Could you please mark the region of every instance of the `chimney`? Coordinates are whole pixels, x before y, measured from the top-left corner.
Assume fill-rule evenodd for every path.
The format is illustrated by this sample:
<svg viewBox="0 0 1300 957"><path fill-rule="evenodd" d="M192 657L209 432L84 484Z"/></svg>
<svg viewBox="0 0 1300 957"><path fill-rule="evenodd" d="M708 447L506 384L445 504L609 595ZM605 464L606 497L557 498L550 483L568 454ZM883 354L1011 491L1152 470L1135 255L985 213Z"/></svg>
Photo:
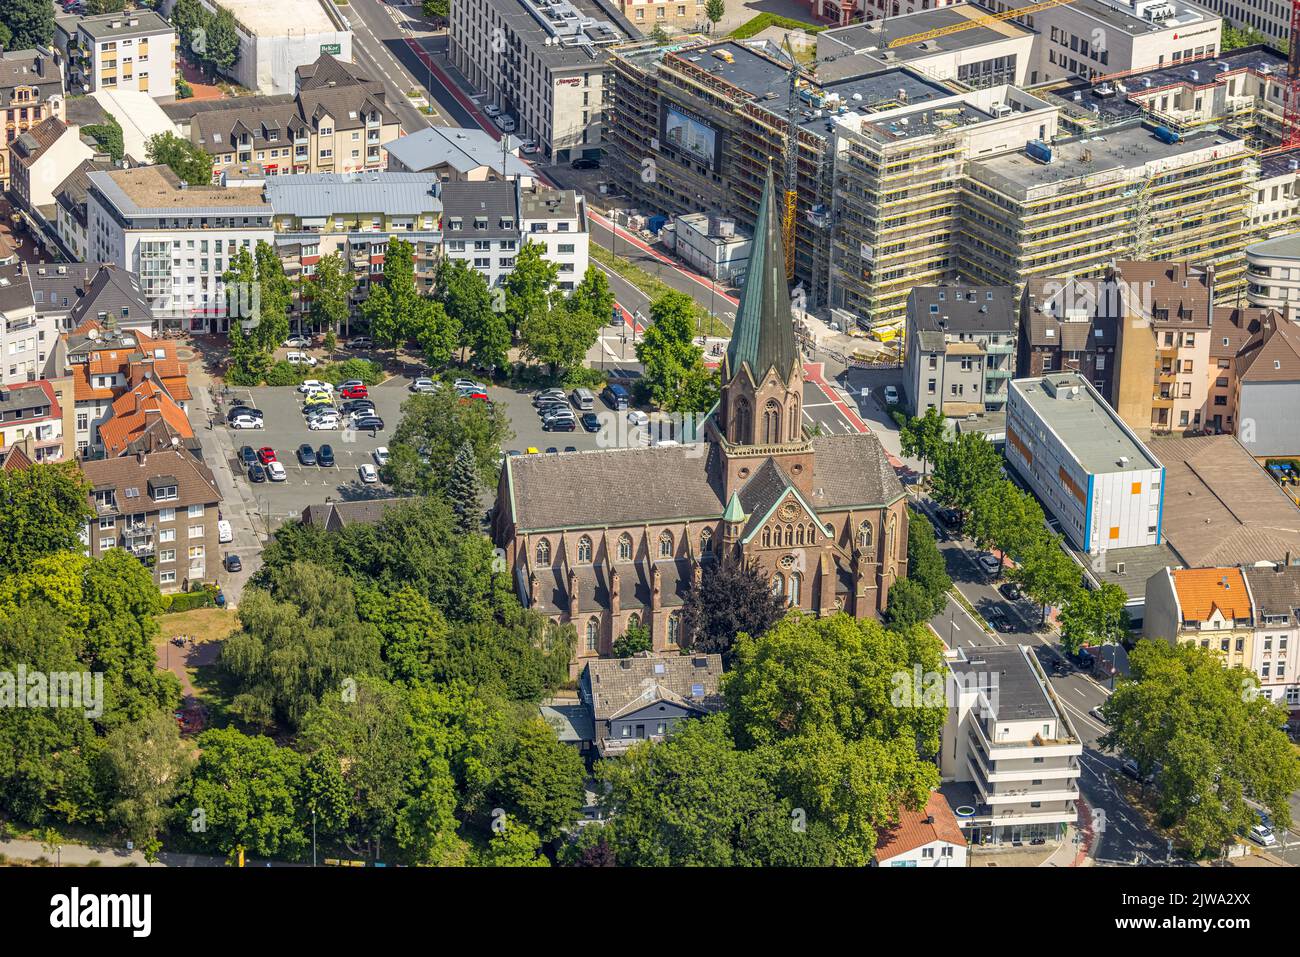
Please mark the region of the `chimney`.
<svg viewBox="0 0 1300 957"><path fill-rule="evenodd" d="M143 467L146 463L146 454L143 450L138 452L137 453L137 461L139 466Z"/></svg>

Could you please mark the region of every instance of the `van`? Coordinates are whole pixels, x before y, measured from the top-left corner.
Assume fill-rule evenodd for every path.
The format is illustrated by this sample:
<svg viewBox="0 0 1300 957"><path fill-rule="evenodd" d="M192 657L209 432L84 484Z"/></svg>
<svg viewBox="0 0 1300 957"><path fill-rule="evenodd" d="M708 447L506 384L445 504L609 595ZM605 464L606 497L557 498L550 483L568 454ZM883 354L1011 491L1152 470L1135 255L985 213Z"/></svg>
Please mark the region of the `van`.
<svg viewBox="0 0 1300 957"><path fill-rule="evenodd" d="M629 396L625 387L615 384L608 384L603 392L602 396L604 400L610 407L616 411L624 411L628 408L629 400Z"/></svg>
<svg viewBox="0 0 1300 957"><path fill-rule="evenodd" d="M595 396L587 388L575 388L570 396L573 406L580 411L594 411Z"/></svg>

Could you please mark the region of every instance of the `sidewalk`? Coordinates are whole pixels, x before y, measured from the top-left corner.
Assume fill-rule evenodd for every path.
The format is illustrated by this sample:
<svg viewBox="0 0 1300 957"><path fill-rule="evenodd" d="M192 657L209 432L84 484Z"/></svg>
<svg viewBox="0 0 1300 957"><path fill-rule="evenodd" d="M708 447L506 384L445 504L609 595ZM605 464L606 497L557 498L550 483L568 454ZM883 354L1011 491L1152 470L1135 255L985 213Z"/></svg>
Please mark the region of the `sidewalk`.
<svg viewBox="0 0 1300 957"><path fill-rule="evenodd" d="M224 858L202 855L161 852L155 864L151 865L140 851L126 851L124 847L111 847L104 845L63 844L55 854L51 854L38 840L0 840L0 854L10 860L33 862L43 858L53 865L82 867L89 866L122 867L126 866L197 867L224 867L229 866ZM282 862L254 861L246 859L245 866L297 867L301 865Z"/></svg>

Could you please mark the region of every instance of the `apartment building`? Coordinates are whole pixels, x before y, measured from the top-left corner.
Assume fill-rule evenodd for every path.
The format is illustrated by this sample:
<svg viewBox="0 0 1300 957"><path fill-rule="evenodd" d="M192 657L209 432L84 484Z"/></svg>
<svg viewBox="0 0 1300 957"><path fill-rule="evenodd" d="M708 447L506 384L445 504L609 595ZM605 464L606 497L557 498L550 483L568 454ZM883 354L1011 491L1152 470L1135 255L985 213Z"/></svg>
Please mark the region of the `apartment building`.
<svg viewBox="0 0 1300 957"><path fill-rule="evenodd" d="M239 249L254 250L258 241L274 242L273 210L255 187L187 187L164 165L88 173L87 213L91 260L116 263L140 276L141 289L159 323L196 332L223 332L227 330L226 297L219 281Z"/></svg>
<svg viewBox="0 0 1300 957"><path fill-rule="evenodd" d="M146 9L84 17L56 16L54 42L62 57L68 89L78 94L102 90L126 90L144 92L156 98L172 98L176 93L178 40L174 27L159 14Z"/></svg>
<svg viewBox="0 0 1300 957"><path fill-rule="evenodd" d="M112 263L79 263L35 264L26 266L23 273L32 290L32 296L38 317L51 323L53 329L59 332L73 332L86 321L93 319L106 326L110 323L119 330L149 333L153 327L152 310L144 298L137 275Z"/></svg>
<svg viewBox="0 0 1300 957"><path fill-rule="evenodd" d="M352 32L346 19L333 2L318 0L277 0L270 4L264 0L199 0L204 8L213 11L224 8L234 16L239 43L238 54L229 77L242 86L266 95L289 93L295 91L295 67L310 63L325 52L348 62L353 59Z"/></svg>
<svg viewBox="0 0 1300 957"><path fill-rule="evenodd" d="M20 262L12 265L0 267L0 386L8 386L27 382L45 376L49 370L49 360L58 337L58 325L54 320L38 312L32 288L26 277L27 267Z"/></svg>
<svg viewBox="0 0 1300 957"><path fill-rule="evenodd" d="M76 127L69 127L59 118L51 117L17 137L10 146L11 168L10 189L21 208L33 218L33 222L54 223L57 219L54 190L82 163L93 158L97 151L82 140Z"/></svg>
<svg viewBox="0 0 1300 957"><path fill-rule="evenodd" d="M36 462L57 462L65 457L65 437L63 431L63 412L53 385L49 381L43 379L0 386L0 451L20 443L30 450Z"/></svg>
<svg viewBox="0 0 1300 957"><path fill-rule="evenodd" d="M1090 382L1102 397L1111 397L1119 323L1107 300L1114 290L1102 280L1033 277L1026 282L1020 301L1016 372L1018 377L1038 377L1055 372L1075 372Z"/></svg>
<svg viewBox="0 0 1300 957"><path fill-rule="evenodd" d="M338 253L350 267L357 284L352 293L357 304L368 295L372 278L382 275L388 240L396 237L412 244L416 287L432 292L442 241L442 186L436 173L382 172L351 174L311 174L267 179L264 186L265 199L273 207L276 243L288 275L311 280L321 257Z"/></svg>
<svg viewBox="0 0 1300 957"><path fill-rule="evenodd" d="M150 569L155 582L164 593L188 590L202 583L214 581L220 566L219 521L221 497L211 471L189 451L171 449L84 462L80 465L91 487L90 500L96 516L89 521L86 536L91 557L98 557L115 548L123 548L137 557Z"/></svg>
<svg viewBox="0 0 1300 957"><path fill-rule="evenodd" d="M1280 322L1281 315L1270 310L1254 307L1241 308L1215 307L1210 337L1206 403L1203 416L1204 426L1215 433L1235 432L1238 375L1246 363L1246 357L1255 351L1252 345L1261 330L1263 319L1271 317Z"/></svg>
<svg viewBox="0 0 1300 957"><path fill-rule="evenodd" d="M112 168L111 163L88 159L79 163L53 190L55 210L54 228L60 241L76 262L85 262L88 248L86 198L89 182L86 174L92 171L104 171Z"/></svg>
<svg viewBox="0 0 1300 957"><path fill-rule="evenodd" d="M402 127L387 100L383 84L364 75L358 67L322 52L313 62L297 67L294 93L211 101L191 107L185 103L170 105L164 112L178 123L193 143L213 158L214 177L256 164L268 177L290 173L337 173L386 169L388 160L384 144L398 138Z"/></svg>
<svg viewBox="0 0 1300 957"><path fill-rule="evenodd" d="M1300 567L1279 565L1247 567L1241 569L1254 604L1253 613L1256 629L1252 642L1253 652L1250 667L1259 678L1260 693L1276 703L1282 703L1292 710L1300 709L1300 586Z"/></svg>
<svg viewBox="0 0 1300 957"><path fill-rule="evenodd" d="M1235 431L1241 444L1254 458L1285 457L1300 454L1300 420L1295 412L1300 406L1300 326L1273 312L1253 319L1255 331L1234 357L1228 386L1221 391L1230 392L1230 398L1221 405L1235 417Z"/></svg>
<svg viewBox="0 0 1300 957"><path fill-rule="evenodd" d="M1300 316L1300 232L1250 244L1245 251L1247 279L1246 296L1251 305L1275 309L1284 314L1287 319L1295 322Z"/></svg>
<svg viewBox="0 0 1300 957"><path fill-rule="evenodd" d="M661 741L672 735L681 723L719 711L725 706L720 691L722 658L716 654L680 655L668 656L642 655L618 659L594 659L586 663L579 678L579 697L583 707L589 714L594 736L594 748L601 758L620 757L637 744Z"/></svg>
<svg viewBox="0 0 1300 957"><path fill-rule="evenodd" d="M1300 150L1290 150L1258 157L1259 172L1254 187L1254 195L1250 210L1251 235L1258 241L1284 237L1295 230L1300 216Z"/></svg>
<svg viewBox="0 0 1300 957"><path fill-rule="evenodd" d="M534 183L534 172L531 166L519 157L519 148L495 139L486 131L479 129L431 126L382 144L388 156L388 169L395 172L436 173L440 182L463 181L479 182L497 179L516 179L525 187Z"/></svg>
<svg viewBox="0 0 1300 957"><path fill-rule="evenodd" d="M1083 746L1034 653L1026 646L1007 645L972 648L967 655L959 649L948 656L949 703L947 719L941 735L940 773L944 783L940 788L971 845L998 847L1060 841L1077 817Z"/></svg>
<svg viewBox="0 0 1300 957"><path fill-rule="evenodd" d="M697 31L706 21L704 0L617 0L620 13L642 33L649 33L658 27L670 32Z"/></svg>
<svg viewBox="0 0 1300 957"><path fill-rule="evenodd" d="M587 213L584 195L576 191L548 189L535 186L519 189L520 230L525 241L543 244L543 257L558 266L557 286L566 292L571 291L583 278L589 266L589 239Z"/></svg>
<svg viewBox="0 0 1300 957"><path fill-rule="evenodd" d="M953 286L915 286L909 294L906 319L904 378L905 405L911 415L923 416L928 408L937 407L947 418L1001 411L1007 407L1008 383L1013 376L1017 333L1017 313L1014 290L1004 287Z"/></svg>
<svg viewBox="0 0 1300 957"><path fill-rule="evenodd" d="M3 112L4 136L0 143L0 192L10 188L10 148L18 136L51 117L65 119L64 83L52 50L42 47L20 51L0 51L0 108Z"/></svg>
<svg viewBox="0 0 1300 957"><path fill-rule="evenodd" d="M1193 568L1167 568L1147 580L1143 637L1176 645L1191 644L1219 653L1225 666L1251 669L1255 663L1256 611L1249 584L1241 567L1197 567Z"/></svg>
<svg viewBox="0 0 1300 957"><path fill-rule="evenodd" d="M488 101L514 120L516 135L534 142L547 163L560 163L583 157L599 157L605 145L604 112L610 101L609 48L635 37L635 29L616 8L614 0L508 0L487 4L474 0L451 0L449 12L448 53L451 64L477 89L485 92Z"/></svg>
<svg viewBox="0 0 1300 957"><path fill-rule="evenodd" d="M960 266L965 274L985 283L1021 285L1034 275L1100 276L1115 259L1193 260L1220 264L1215 292L1227 298L1242 282L1241 253L1249 238L1249 208L1252 178L1251 151L1240 137L1221 131L1205 129L1182 136L1133 120L1091 136L1074 137L970 162L967 172Z"/></svg>
<svg viewBox="0 0 1300 957"><path fill-rule="evenodd" d="M1012 380L1007 411L1005 455L1008 463L1028 485L1074 547L1087 554L1097 554L1108 550L1160 544L1165 484L1163 466L1082 375L1056 372L1039 378Z"/></svg>
<svg viewBox="0 0 1300 957"><path fill-rule="evenodd" d="M1231 26L1239 28L1248 28L1261 34L1280 47L1286 47L1291 35L1291 4L1282 0L1200 0L1201 5L1218 14Z"/></svg>

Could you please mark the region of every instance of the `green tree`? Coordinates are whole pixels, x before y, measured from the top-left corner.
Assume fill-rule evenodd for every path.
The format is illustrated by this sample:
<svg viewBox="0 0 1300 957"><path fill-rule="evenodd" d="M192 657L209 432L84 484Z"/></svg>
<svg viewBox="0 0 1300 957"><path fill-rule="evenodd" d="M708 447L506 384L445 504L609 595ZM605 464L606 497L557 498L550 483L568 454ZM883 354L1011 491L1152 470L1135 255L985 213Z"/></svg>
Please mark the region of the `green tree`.
<svg viewBox="0 0 1300 957"><path fill-rule="evenodd" d="M1270 41L1267 37L1248 26L1232 27L1225 22L1222 27L1221 50L1225 52L1255 45L1269 45Z"/></svg>
<svg viewBox="0 0 1300 957"><path fill-rule="evenodd" d="M922 416L913 417L904 421L900 428L901 451L905 455L923 460L923 481L927 478L930 463L934 461L945 445L947 428L946 420L938 408L930 405Z"/></svg>
<svg viewBox="0 0 1300 957"><path fill-rule="evenodd" d="M192 186L206 186L212 183L212 159L207 153L173 133L165 132L150 136L146 143L146 157L149 163L167 165L184 182Z"/></svg>
<svg viewBox="0 0 1300 957"><path fill-rule="evenodd" d="M769 583L754 562L713 561L705 564L699 583L689 590L683 606L682 619L685 647L693 651L722 654L725 663L730 663L732 648L739 634L761 637L786 613L786 606L779 596L773 594Z"/></svg>
<svg viewBox="0 0 1300 957"><path fill-rule="evenodd" d="M295 803L304 812L303 831L314 825L318 834L339 835L344 833L351 814L351 794L343 777L341 761L332 747L326 746L310 754L303 763L299 779L299 794Z"/></svg>
<svg viewBox="0 0 1300 957"><path fill-rule="evenodd" d="M933 495L940 502L965 514L970 512L980 491L1002 480L1001 457L990 443L979 433L962 433L953 441L944 444L933 459Z"/></svg>
<svg viewBox="0 0 1300 957"><path fill-rule="evenodd" d="M488 867L550 867L549 859L541 855L541 840L535 831L507 815L499 820L500 827L494 831L485 850L479 855L478 865Z"/></svg>
<svg viewBox="0 0 1300 957"><path fill-rule="evenodd" d="M300 776L303 759L296 751L279 747L269 737L246 735L233 728L205 731L199 738L200 755L182 809L189 812L185 823L197 844L214 853L228 854L241 846L252 855L297 857L309 840L302 827L302 813L296 802L301 792Z"/></svg>
<svg viewBox="0 0 1300 957"><path fill-rule="evenodd" d="M441 303L421 297L415 301L413 310L415 329L415 337L419 344L426 363L432 368L444 367L450 362L460 335L458 323L448 315Z"/></svg>
<svg viewBox="0 0 1300 957"><path fill-rule="evenodd" d="M915 583L922 588L929 602L929 612L922 617L927 621L945 607L952 582L947 572L945 561L936 544L933 528L924 516L909 507L908 519L907 566L907 580ZM894 596L891 588L891 602Z"/></svg>
<svg viewBox="0 0 1300 957"><path fill-rule="evenodd" d="M425 17L434 19L443 22L447 22L449 15L449 0L422 0L422 12Z"/></svg>
<svg viewBox="0 0 1300 957"><path fill-rule="evenodd" d="M572 827L581 812L586 771L582 758L576 749L559 741L553 729L538 715L524 721L517 730L513 747L504 764L497 787L501 805L510 814L534 830L544 843L559 839L565 830Z"/></svg>
<svg viewBox="0 0 1300 957"><path fill-rule="evenodd" d="M239 59L239 40L237 24L232 13L224 7L218 7L215 12L206 16L203 25L206 32L205 50L202 55L202 59L212 73L228 73Z"/></svg>
<svg viewBox="0 0 1300 957"><path fill-rule="evenodd" d="M346 327L350 313L350 296L356 284L348 263L336 252L329 255L321 257L311 280L307 285L311 319L315 328L326 330L326 334L336 334Z"/></svg>
<svg viewBox="0 0 1300 957"><path fill-rule="evenodd" d="M79 549L81 530L94 514L89 504L90 485L74 462L52 464L38 463L24 469L0 470L0 527L5 531L0 537L0 576L25 570L34 559L45 555Z"/></svg>
<svg viewBox="0 0 1300 957"><path fill-rule="evenodd" d="M1279 729L1288 716L1285 709L1258 694L1258 678L1242 667L1225 668L1216 653L1187 644L1173 646L1163 641L1143 640L1129 657L1131 679L1120 681L1104 710L1111 729L1101 740L1102 747L1119 750L1135 760L1143 774L1153 774L1157 785L1156 804L1161 826L1170 827L1194 856L1217 851L1256 822L1251 799L1266 808L1277 824L1285 829L1292 822L1288 798L1300 785L1300 764L1286 734Z"/></svg>
<svg viewBox="0 0 1300 957"><path fill-rule="evenodd" d="M249 332L249 338L257 349L269 357L289 335L289 314L293 298L293 285L284 272L283 264L273 245L263 240L258 240L253 253L259 297L256 324Z"/></svg>
<svg viewBox="0 0 1300 957"><path fill-rule="evenodd" d="M725 13L725 4L724 0L706 0L705 9L705 15L711 25L711 29L716 27L717 23L721 20Z"/></svg>
<svg viewBox="0 0 1300 957"><path fill-rule="evenodd" d="M930 620L936 612L932 600L923 585L909 577L895 582L890 588L886 616L891 627L906 630Z"/></svg>
<svg viewBox="0 0 1300 957"><path fill-rule="evenodd" d="M525 242L519 252L512 270L503 283L504 292L504 313L512 335L519 336L525 324L532 321L544 329L547 316L554 306L554 289L558 274L558 265L547 261L543 255L546 246L539 243Z"/></svg>
<svg viewBox="0 0 1300 957"><path fill-rule="evenodd" d="M1062 647L1070 654L1076 654L1083 645L1118 644L1129 635L1129 616L1126 610L1127 594L1117 585L1107 582L1097 589L1078 588L1063 607L1060 616Z"/></svg>
<svg viewBox="0 0 1300 957"><path fill-rule="evenodd" d="M124 10L126 5L124 0L85 0L85 10L88 15L96 15L120 12Z"/></svg>
<svg viewBox="0 0 1300 957"><path fill-rule="evenodd" d="M1026 548L1018 566L1010 571L1009 577L1020 585L1028 595L1042 606L1042 623L1046 622L1047 609L1051 606L1061 606L1070 601L1082 586L1082 575L1078 566L1064 547L1061 536L1044 534L1033 539Z"/></svg>
<svg viewBox="0 0 1300 957"><path fill-rule="evenodd" d="M702 349L695 343L696 305L688 295L675 291L666 293L652 303L649 310L651 322L636 347L636 353L643 366L643 380L655 405L667 411L682 413L703 413L712 408L718 397L717 375L704 366Z"/></svg>
<svg viewBox="0 0 1300 957"><path fill-rule="evenodd" d="M122 126L111 113L106 113L106 122L102 124L94 124L86 125L81 128L82 134L91 137L110 158L114 163L119 162L124 157L124 144Z"/></svg>
<svg viewBox="0 0 1300 957"><path fill-rule="evenodd" d="M132 840L142 845L156 839L171 818L173 800L184 787L193 763L188 748L181 742L177 722L171 714L157 709L138 721L119 725L107 736L102 753L105 775L109 788L109 819L120 826Z"/></svg>
<svg viewBox="0 0 1300 957"><path fill-rule="evenodd" d="M12 33L9 27L2 21L0 21L0 50L6 50L11 48Z"/></svg>
<svg viewBox="0 0 1300 957"><path fill-rule="evenodd" d="M395 351L402 340L402 331L392 297L386 284L371 282L367 294L360 307L361 316L366 328L377 344L389 346Z"/></svg>
<svg viewBox="0 0 1300 957"><path fill-rule="evenodd" d="M6 49L26 50L38 45L49 47L53 41L54 31L54 6L47 0L7 0L0 14L0 20L12 35Z"/></svg>
<svg viewBox="0 0 1300 957"><path fill-rule="evenodd" d="M601 322L593 317L576 297L565 298L555 293L549 306L530 313L519 329L526 357L549 367L551 374L558 377L562 372L581 367L588 350L598 337Z"/></svg>
<svg viewBox="0 0 1300 957"><path fill-rule="evenodd" d="M469 350L475 361L483 365L498 366L504 365L510 337L504 316L494 308L494 298L484 275L471 267L463 260L445 257L439 263L434 293L448 315L458 325L459 333L458 348Z"/></svg>
<svg viewBox="0 0 1300 957"><path fill-rule="evenodd" d="M1033 542L1047 535L1042 509L1034 498L1005 479L1000 478L975 492L964 528L980 548L996 549L1003 558L1008 554L1021 558Z"/></svg>
<svg viewBox="0 0 1300 957"><path fill-rule="evenodd" d="M614 641L612 648L613 655L617 658L624 658L631 657L641 652L647 652L653 650L652 636L648 627L639 623L629 625L622 636Z"/></svg>
<svg viewBox="0 0 1300 957"><path fill-rule="evenodd" d="M453 390L445 388L435 393L410 397L402 404L402 418L390 444L391 458L384 470L384 478L399 494L444 495L455 459L462 446L468 443L473 450L478 477L494 485L497 473L497 460L504 442L513 436L507 418L500 407L481 402L462 400Z"/></svg>
<svg viewBox="0 0 1300 957"><path fill-rule="evenodd" d="M448 474L447 491L448 501L457 517L457 525L461 532L466 534L478 530L480 523L479 518L482 484L479 478L474 447L467 439L457 450Z"/></svg>

